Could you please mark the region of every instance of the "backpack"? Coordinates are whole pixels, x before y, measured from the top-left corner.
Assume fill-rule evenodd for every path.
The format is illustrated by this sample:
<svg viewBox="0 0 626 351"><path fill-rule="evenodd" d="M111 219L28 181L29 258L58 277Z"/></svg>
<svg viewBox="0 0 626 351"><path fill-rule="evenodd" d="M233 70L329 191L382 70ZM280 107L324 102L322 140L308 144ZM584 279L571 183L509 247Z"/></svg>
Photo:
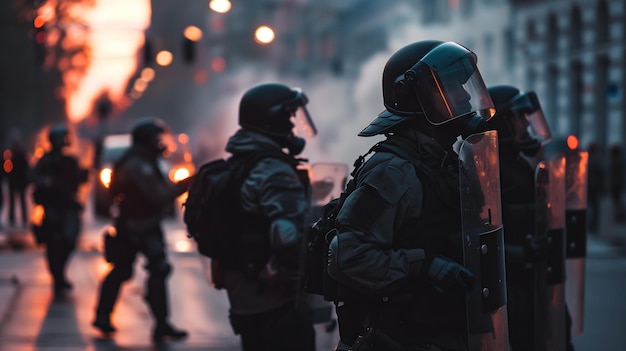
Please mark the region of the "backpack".
<svg viewBox="0 0 626 351"><path fill-rule="evenodd" d="M188 196L184 204L184 212L183 219L186 225L189 238L193 238L197 244L197 250L202 255L214 259L222 259L226 260L238 256L232 252L239 239L236 234L240 232L239 228L245 220L239 216L243 213L240 201L240 189L245 179L255 164L263 158L270 157L284 158L288 156L279 151L259 151L230 157L226 159L216 159L201 166L196 176L190 184L188 190Z"/></svg>

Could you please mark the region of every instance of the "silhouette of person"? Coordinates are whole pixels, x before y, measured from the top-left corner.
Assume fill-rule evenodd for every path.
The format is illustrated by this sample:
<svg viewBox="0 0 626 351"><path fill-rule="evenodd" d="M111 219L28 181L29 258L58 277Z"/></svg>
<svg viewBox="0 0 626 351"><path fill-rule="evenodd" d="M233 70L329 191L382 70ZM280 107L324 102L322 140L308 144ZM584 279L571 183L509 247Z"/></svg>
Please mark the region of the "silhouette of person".
<svg viewBox="0 0 626 351"><path fill-rule="evenodd" d="M600 199L604 190L605 170L599 144L596 142L591 142L588 148L589 159L588 164L588 228L591 234L597 234L599 227L600 203Z"/></svg>
<svg viewBox="0 0 626 351"><path fill-rule="evenodd" d="M26 190L29 183L29 176L30 168L26 152L24 148L18 140L13 140L9 149L10 163L10 170L7 175L8 181L9 207L9 216L8 220L10 225L14 227L16 220L16 198L19 202L22 227L27 227L28 220L27 205L26 206L25 196Z"/></svg>
<svg viewBox="0 0 626 351"><path fill-rule="evenodd" d="M80 168L77 160L74 156L66 155L63 150L70 145L69 132L66 126L62 125L52 127L49 133L49 138L52 148L37 162L32 172L32 178L34 186L33 197L34 203L42 205L45 213L41 225L34 225L33 230L38 243L46 245L46 256L49 270L54 282L54 292L57 297L61 297L64 291L72 288L71 284L66 278L66 267L70 256L75 248L81 225L80 214L83 208L76 198L79 186L87 181L88 174L87 170Z"/></svg>
<svg viewBox="0 0 626 351"><path fill-rule="evenodd" d="M623 221L625 218L625 214L622 199L622 194L624 190L624 173L625 169L624 162L622 158L621 146L616 144L611 147L609 152L608 179L610 194L613 206L614 221Z"/></svg>

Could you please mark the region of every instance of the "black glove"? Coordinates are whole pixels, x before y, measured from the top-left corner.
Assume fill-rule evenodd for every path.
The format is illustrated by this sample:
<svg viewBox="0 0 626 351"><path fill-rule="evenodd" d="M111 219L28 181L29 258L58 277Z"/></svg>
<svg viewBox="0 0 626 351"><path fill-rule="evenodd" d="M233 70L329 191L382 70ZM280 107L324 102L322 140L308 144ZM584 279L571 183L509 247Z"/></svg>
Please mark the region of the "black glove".
<svg viewBox="0 0 626 351"><path fill-rule="evenodd" d="M535 236L528 236L524 243L524 253L525 257L528 262L535 262L547 259L549 245L548 240L546 236L539 237Z"/></svg>
<svg viewBox="0 0 626 351"><path fill-rule="evenodd" d="M463 266L448 258L441 256L435 256L427 269L426 275L428 280L434 285L435 289L441 292L446 292L460 289L466 291L471 291L473 288L475 280L473 273Z"/></svg>

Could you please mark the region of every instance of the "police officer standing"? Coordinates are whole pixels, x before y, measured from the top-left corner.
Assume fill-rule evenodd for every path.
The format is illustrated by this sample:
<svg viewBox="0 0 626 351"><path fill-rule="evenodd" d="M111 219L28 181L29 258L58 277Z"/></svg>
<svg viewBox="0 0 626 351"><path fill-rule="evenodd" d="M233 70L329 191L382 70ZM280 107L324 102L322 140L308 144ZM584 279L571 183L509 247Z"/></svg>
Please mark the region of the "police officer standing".
<svg viewBox="0 0 626 351"><path fill-rule="evenodd" d="M338 295L335 301L341 339L336 350L360 349L377 350L469 350L465 295L474 287L475 277L481 272L472 272L463 266L461 231L462 227L459 183L459 160L453 148L458 136L471 134L493 115L493 108L476 64L476 55L456 42L420 41L408 45L395 52L384 66L382 84L385 109L358 135L367 137L384 134L386 139L373 148L374 153L355 174L356 188L347 198L337 217L338 234L330 242L328 272L339 283Z"/></svg>
<svg viewBox="0 0 626 351"><path fill-rule="evenodd" d="M256 162L241 185L240 198L244 218L237 219L243 226L237 255L228 255L243 258L235 262L223 262L223 286L227 291L230 304L230 321L235 333L240 335L243 351L285 350L315 351L315 331L307 308L298 297L298 277L308 219L309 203L307 198L308 178L300 176L296 168L301 161L294 157L304 150L305 139L294 134L294 121L314 135L316 131L305 106L308 102L306 95L299 89L276 83L264 83L251 88L244 93L239 106L239 129L228 141L226 148L235 158L260 152L272 154Z"/></svg>
<svg viewBox="0 0 626 351"><path fill-rule="evenodd" d="M548 344L549 338L558 337L557 331L565 328L567 310L551 308L551 304L562 303L562 298L549 302L550 297L546 296L547 282L555 279L548 279L545 273L537 275L536 269L545 269L550 255L554 261L559 256L550 241L558 242L538 233L536 192L536 170L537 164L546 158L545 146L552 140L552 135L543 114L538 98L534 92L522 92L513 86L499 85L487 89L496 108L496 114L489 123L489 128L495 128L498 132L503 219L505 228L508 305L508 318L512 351L549 349ZM551 341L564 349L573 350L569 330L571 321L567 314L567 331L562 340ZM550 323L551 336L545 335L546 326L540 323ZM552 318L545 318L545 314L554 314L558 314ZM543 277L544 282L537 282L538 277ZM537 288L545 290L538 293ZM560 191L565 192L564 186ZM564 257L560 257L563 264ZM552 281L552 285L559 285ZM551 206L557 206L556 202Z"/></svg>
<svg viewBox="0 0 626 351"><path fill-rule="evenodd" d="M51 128L48 135L51 148L37 163L32 171L32 178L34 187L33 196L34 202L42 206L44 210L43 222L32 227L38 243L46 245L46 256L49 270L54 282L54 292L58 296L73 287L66 277L65 272L69 257L75 248L81 225L80 215L83 207L77 200L76 196L80 185L87 181L88 171L80 168L76 158L63 152L70 144L69 132L65 125L56 125Z"/></svg>
<svg viewBox="0 0 626 351"><path fill-rule="evenodd" d="M510 336L512 350L529 350L534 348L533 323L534 265L545 258L547 254L547 243L544 236L535 236L535 164L531 164L531 160L540 155L542 139L547 140L550 136L539 105L532 105L528 95L511 86L495 86L488 89L496 108L496 114L488 125L498 131L501 175L503 218L505 228L506 242L507 283ZM526 118L533 114L542 118L539 128L533 129L534 133L528 134L532 121ZM537 131L541 131L542 135L537 135Z"/></svg>
<svg viewBox="0 0 626 351"><path fill-rule="evenodd" d="M158 344L167 338L177 339L186 337L188 332L174 328L168 321L169 311L166 283L167 276L171 273L172 268L167 259L161 220L166 207L187 190L189 179L173 184L162 174L158 164L159 158L165 150L163 136L168 130L167 125L159 119L149 118L138 121L132 130L132 145L115 164L110 189L119 208L119 214L115 221L115 236L110 236L105 249L106 258L113 266L101 285L94 326L106 334L116 330L111 323L110 317L119 294L121 284L131 278L137 254L142 254L147 261L146 267L148 274L145 299L155 320L155 326L152 332L152 340Z"/></svg>

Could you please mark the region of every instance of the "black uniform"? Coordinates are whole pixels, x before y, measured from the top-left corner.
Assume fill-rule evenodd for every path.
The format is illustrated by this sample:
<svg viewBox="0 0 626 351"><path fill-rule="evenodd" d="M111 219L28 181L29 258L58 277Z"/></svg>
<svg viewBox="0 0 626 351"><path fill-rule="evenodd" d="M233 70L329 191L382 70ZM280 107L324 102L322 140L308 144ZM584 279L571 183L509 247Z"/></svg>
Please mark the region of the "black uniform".
<svg viewBox="0 0 626 351"><path fill-rule="evenodd" d="M536 201L535 160L544 157L542 144L547 143L551 138L551 134L536 96L533 92L523 93L511 86L495 86L488 89L497 111L489 125L498 131L499 142L501 191L505 240L509 331L510 345L513 351L534 349L539 336L535 335L534 321L539 317L534 315L537 302L535 296L536 264L548 258L548 242L541 236L536 235ZM571 321L567 312L567 338L559 343L565 345L572 351L570 328Z"/></svg>
<svg viewBox="0 0 626 351"><path fill-rule="evenodd" d="M254 228L245 228L241 230L238 250L249 253L241 256L252 258L249 262L237 262L229 267L224 267L223 284L228 294L230 305L229 317L234 332L240 336L243 351L315 350L315 332L308 307L299 297L298 287L300 267L309 209L307 190L309 186L308 177L301 177L297 167L300 161L294 158L305 147L305 140L294 135L292 130L294 126L290 119L301 111L308 116L305 106L308 101L305 95L299 90L278 83L265 83L251 88L243 96L240 103L239 123L242 128L229 138L226 148L234 157L261 152L274 155L263 158L253 166L243 182L239 195L243 212L241 221L255 224ZM289 149L289 154L284 153L282 149ZM257 258L257 262L252 264L253 258Z"/></svg>
<svg viewBox="0 0 626 351"><path fill-rule="evenodd" d="M139 143L134 137L133 145L115 164L111 186L111 190L119 207L119 215L115 220L116 234L114 244L108 247L107 257L114 266L102 282L94 326L105 332L112 332L116 330L110 323L110 317L119 294L121 284L131 278L137 254L142 254L147 260L146 268L148 272L145 299L156 322L156 326L153 332L153 341L160 341L164 336L182 337L186 336L186 332L174 330L168 323L169 310L166 285L166 279L172 268L167 260L161 220L165 208L187 189L188 180L174 185L166 179L158 167L158 159L160 152L150 143Z"/></svg>
<svg viewBox="0 0 626 351"><path fill-rule="evenodd" d="M460 264L463 260L459 160L452 147L458 135L471 132L488 117L470 112L469 100L490 103L485 89L475 91L481 96L472 96L460 85L477 71L473 54L456 43L432 41L424 41L408 45L397 51L388 61L383 72L383 96L386 109L358 135L367 136L383 134L388 138L373 148L375 152L355 174L355 190L348 195L337 216L336 225L338 233L331 241L328 256L328 273L339 284L335 303L341 339L336 349L345 350L362 345L370 350L467 350L468 336L465 297L474 284L474 274ZM437 70L437 65L444 62L444 68ZM447 86L436 91L435 85ZM475 86L485 85L480 79Z"/></svg>
<svg viewBox="0 0 626 351"><path fill-rule="evenodd" d="M38 243L46 245L46 256L49 270L52 276L56 294L66 289L72 288L70 282L66 279L65 271L70 255L75 248L81 225L80 215L83 208L76 198L79 185L87 181L88 171L80 168L75 157L62 154L62 148L69 145L53 143L53 148L38 161L33 170L32 177L35 188L33 194L34 202L43 206L45 214L42 224L32 227ZM58 134L68 133L63 129Z"/></svg>

